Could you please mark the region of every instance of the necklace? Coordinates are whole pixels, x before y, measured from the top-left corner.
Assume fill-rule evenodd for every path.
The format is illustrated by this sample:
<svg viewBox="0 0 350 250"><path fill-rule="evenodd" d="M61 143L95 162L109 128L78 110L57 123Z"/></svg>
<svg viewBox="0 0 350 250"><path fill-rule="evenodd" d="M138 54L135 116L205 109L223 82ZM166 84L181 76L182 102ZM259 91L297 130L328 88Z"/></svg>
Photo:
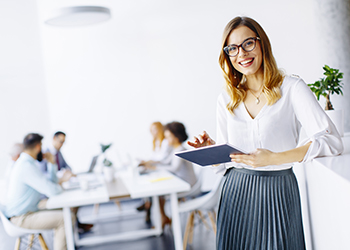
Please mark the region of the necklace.
<svg viewBox="0 0 350 250"><path fill-rule="evenodd" d="M258 96L257 96L250 90L252 89L248 89L253 95L256 99L256 101L255 101L257 105L260 103L260 97L263 92L262 90Z"/></svg>

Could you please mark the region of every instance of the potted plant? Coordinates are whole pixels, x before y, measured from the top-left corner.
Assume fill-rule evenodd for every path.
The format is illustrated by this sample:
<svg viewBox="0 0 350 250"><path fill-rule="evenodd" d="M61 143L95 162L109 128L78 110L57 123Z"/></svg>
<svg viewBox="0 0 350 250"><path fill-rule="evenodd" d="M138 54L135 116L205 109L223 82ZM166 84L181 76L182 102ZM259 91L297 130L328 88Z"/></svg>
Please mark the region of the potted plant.
<svg viewBox="0 0 350 250"><path fill-rule="evenodd" d="M326 104L325 109L327 113L333 122L336 126L341 136L345 135L344 134L343 115L343 110L334 110L333 106L330 100L330 96L334 94L340 95L339 94L343 95L342 89L342 85L343 73L338 71L340 70L331 68L326 64L323 68L325 77L314 83L308 85L313 93L315 94L318 101L321 95L326 98Z"/></svg>
<svg viewBox="0 0 350 250"><path fill-rule="evenodd" d="M100 144L102 153L100 153L104 155L103 166L103 171L105 179L109 182L113 181L114 177L114 171L113 164L110 160L109 161L105 155L106 150L111 147L112 144L106 144L108 145Z"/></svg>

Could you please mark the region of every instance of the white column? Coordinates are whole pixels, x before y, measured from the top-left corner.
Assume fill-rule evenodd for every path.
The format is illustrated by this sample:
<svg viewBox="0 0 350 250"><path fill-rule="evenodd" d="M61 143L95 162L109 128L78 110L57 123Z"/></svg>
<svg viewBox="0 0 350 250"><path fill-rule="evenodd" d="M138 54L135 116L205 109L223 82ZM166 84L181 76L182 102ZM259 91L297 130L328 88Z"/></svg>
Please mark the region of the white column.
<svg viewBox="0 0 350 250"><path fill-rule="evenodd" d="M319 34L317 44L319 45L318 49L320 54L321 62L313 62L321 65L319 66L321 67L326 64L333 68L337 68L344 73L344 77L343 81L344 85L343 89L344 95L335 95L331 97L331 101L335 109L344 109L344 132L350 132L350 0L315 0L313 1L316 20L316 28ZM307 45L307 41L305 41L305 45ZM311 45L314 42L310 42Z"/></svg>

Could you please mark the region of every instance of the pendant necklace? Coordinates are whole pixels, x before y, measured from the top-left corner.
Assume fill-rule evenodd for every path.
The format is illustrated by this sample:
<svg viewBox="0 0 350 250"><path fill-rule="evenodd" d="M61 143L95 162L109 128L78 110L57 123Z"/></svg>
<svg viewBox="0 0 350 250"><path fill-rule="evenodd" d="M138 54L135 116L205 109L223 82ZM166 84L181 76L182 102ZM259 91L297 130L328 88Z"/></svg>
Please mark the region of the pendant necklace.
<svg viewBox="0 0 350 250"><path fill-rule="evenodd" d="M260 102L260 97L263 92L262 90L261 93L257 96L250 90L252 89L248 89L253 95L256 99L255 103L256 101L256 105L258 105Z"/></svg>

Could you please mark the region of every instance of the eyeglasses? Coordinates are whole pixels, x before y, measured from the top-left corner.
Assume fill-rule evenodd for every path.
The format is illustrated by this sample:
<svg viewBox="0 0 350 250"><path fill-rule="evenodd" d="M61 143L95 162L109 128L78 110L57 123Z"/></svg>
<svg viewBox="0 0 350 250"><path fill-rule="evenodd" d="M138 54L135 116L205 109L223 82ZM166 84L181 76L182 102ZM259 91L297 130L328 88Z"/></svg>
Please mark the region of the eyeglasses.
<svg viewBox="0 0 350 250"><path fill-rule="evenodd" d="M236 45L232 44L225 47L223 49L226 54L231 57L237 56L239 52L239 48L241 47L244 51L249 52L255 49L256 45L256 40L260 40L260 38L258 37L252 37L245 39L240 45Z"/></svg>

